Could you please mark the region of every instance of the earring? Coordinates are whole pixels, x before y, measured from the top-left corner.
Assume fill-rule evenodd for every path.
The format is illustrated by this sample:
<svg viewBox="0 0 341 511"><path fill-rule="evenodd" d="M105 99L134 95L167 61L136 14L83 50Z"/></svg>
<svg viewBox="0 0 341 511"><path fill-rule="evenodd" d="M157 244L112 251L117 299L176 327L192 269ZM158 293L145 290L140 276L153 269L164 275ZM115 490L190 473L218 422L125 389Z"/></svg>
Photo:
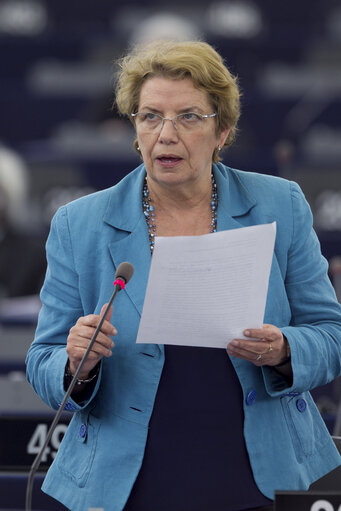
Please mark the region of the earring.
<svg viewBox="0 0 341 511"><path fill-rule="evenodd" d="M137 151L141 152L140 149L139 145L137 145Z"/></svg>
<svg viewBox="0 0 341 511"><path fill-rule="evenodd" d="M217 150L218 148L218 152L222 151L221 150L221 146L219 144Z"/></svg>

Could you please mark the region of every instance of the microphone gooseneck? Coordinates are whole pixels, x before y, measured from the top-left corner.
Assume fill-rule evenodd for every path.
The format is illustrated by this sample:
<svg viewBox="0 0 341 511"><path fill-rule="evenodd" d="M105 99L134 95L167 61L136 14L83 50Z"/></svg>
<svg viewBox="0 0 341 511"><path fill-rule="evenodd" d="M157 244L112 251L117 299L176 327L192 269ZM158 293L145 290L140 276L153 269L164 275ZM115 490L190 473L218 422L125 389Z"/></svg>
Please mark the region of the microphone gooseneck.
<svg viewBox="0 0 341 511"><path fill-rule="evenodd" d="M32 464L28 478L26 493L25 511L31 511L32 494L33 488L34 477L38 469L44 452L50 441L55 428L59 421L66 404L71 395L83 366L91 350L105 319L109 309L113 302L118 292L121 291L130 280L134 272L134 268L132 264L128 262L121 262L118 267L115 274L114 291L95 331L76 371L73 377L51 425L47 433L45 440Z"/></svg>

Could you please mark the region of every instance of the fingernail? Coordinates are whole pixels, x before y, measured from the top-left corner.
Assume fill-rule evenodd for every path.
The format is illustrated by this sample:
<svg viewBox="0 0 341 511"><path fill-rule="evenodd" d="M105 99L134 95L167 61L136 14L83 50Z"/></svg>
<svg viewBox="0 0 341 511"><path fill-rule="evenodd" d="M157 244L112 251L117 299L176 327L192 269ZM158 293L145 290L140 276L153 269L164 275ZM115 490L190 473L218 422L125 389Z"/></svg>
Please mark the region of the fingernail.
<svg viewBox="0 0 341 511"><path fill-rule="evenodd" d="M249 336L250 335L250 331L249 330L245 330L244 333L245 336Z"/></svg>

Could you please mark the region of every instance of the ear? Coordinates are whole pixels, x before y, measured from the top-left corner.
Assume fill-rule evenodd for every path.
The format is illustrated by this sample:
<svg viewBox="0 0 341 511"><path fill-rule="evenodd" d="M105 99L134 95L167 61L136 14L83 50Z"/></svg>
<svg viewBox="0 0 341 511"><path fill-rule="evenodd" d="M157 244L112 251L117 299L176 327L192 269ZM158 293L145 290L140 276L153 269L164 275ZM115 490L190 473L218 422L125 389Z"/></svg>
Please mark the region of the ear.
<svg viewBox="0 0 341 511"><path fill-rule="evenodd" d="M228 128L226 129L221 131L219 135L218 136L218 142L220 147L223 147L228 136L230 132L230 128Z"/></svg>

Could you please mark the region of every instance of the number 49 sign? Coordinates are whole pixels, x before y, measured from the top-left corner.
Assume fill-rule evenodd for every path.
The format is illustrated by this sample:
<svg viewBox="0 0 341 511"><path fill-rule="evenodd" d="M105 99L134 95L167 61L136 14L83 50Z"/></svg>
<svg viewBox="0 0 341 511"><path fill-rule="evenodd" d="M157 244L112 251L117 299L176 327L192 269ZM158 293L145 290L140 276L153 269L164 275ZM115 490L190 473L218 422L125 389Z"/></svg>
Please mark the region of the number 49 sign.
<svg viewBox="0 0 341 511"><path fill-rule="evenodd" d="M46 447L42 456L41 461L42 463L46 463L53 460L55 458L56 454L67 428L67 425L63 424L58 424L53 433L50 441L50 445ZM43 423L44 424L38 424L36 428L27 445L27 454L32 455L35 457L40 451L45 442L49 426Z"/></svg>
<svg viewBox="0 0 341 511"><path fill-rule="evenodd" d="M0 417L0 437L2 440L0 450L0 470L20 471L25 470L29 470L36 456L42 447L46 439L48 430L53 419L49 417L30 417L10 416L10 417ZM53 433L50 441L43 454L40 469L45 470L49 467L55 457L68 426L69 418L64 416L56 427Z"/></svg>

